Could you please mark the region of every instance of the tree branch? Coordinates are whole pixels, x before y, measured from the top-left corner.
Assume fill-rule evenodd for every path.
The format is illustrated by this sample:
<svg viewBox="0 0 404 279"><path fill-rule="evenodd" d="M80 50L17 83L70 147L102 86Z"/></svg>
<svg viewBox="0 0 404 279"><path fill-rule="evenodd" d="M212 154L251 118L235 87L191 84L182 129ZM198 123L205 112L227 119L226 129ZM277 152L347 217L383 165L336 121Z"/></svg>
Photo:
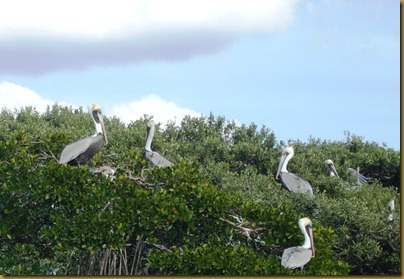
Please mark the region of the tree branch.
<svg viewBox="0 0 404 279"><path fill-rule="evenodd" d="M229 215L234 218L239 223L235 223L229 220L219 217L220 220L232 226L237 228L239 231L239 233L245 236L250 240L252 239L250 235L256 234L260 231L267 230L264 228L254 228L254 229L246 227L242 227L245 225L249 225L251 223L247 222L243 222L242 217L235 215Z"/></svg>

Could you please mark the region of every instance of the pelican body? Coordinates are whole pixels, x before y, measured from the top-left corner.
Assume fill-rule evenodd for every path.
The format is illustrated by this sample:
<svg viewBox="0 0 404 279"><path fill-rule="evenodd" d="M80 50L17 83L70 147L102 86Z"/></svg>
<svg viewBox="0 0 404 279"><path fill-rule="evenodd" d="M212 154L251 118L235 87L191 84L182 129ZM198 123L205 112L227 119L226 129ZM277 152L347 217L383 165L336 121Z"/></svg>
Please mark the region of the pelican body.
<svg viewBox="0 0 404 279"><path fill-rule="evenodd" d="M78 166L82 165L86 163L100 150L103 145L108 143L108 141L102 115L101 108L99 105L95 104L92 106L91 115L93 120L96 128L96 133L89 137L81 139L68 145L64 148L62 152L59 160L59 164L66 164Z"/></svg>
<svg viewBox="0 0 404 279"><path fill-rule="evenodd" d="M161 167L165 167L173 165L172 162L171 162L158 153L151 150L151 143L154 136L155 126L154 120L150 120L147 124L147 133L146 140L143 153L144 157L150 161L153 165L154 166Z"/></svg>
<svg viewBox="0 0 404 279"><path fill-rule="evenodd" d="M298 224L304 236L304 244L301 246L296 246L285 249L283 253L281 261L281 265L287 268L292 269L299 268L303 269L304 265L306 265L311 259L311 258L315 256L315 251L313 238L312 227L312 221L308 218L302 218L298 220Z"/></svg>
<svg viewBox="0 0 404 279"><path fill-rule="evenodd" d="M359 166L356 170L352 168L348 168L348 171L355 180L358 185L362 185L368 182L368 178L363 175L359 172Z"/></svg>
<svg viewBox="0 0 404 279"><path fill-rule="evenodd" d="M292 146L286 147L282 150L282 154L278 169L276 176L276 179L280 179L283 186L289 191L295 193L307 193L311 195L313 194L312 188L309 182L305 180L293 173L289 173L287 169L287 165L289 161L294 155L294 150Z"/></svg>

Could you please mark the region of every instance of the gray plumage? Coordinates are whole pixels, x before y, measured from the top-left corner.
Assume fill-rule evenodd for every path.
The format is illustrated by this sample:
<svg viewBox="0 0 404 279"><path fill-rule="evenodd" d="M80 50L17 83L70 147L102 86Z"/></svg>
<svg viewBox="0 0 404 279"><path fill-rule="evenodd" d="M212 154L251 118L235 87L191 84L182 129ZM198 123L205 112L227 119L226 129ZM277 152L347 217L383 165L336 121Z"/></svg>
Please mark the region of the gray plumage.
<svg viewBox="0 0 404 279"><path fill-rule="evenodd" d="M352 168L348 168L348 172L349 172L351 176L355 181L358 185L362 185L368 182L368 178L363 175L359 172L359 168L356 170Z"/></svg>
<svg viewBox="0 0 404 279"><path fill-rule="evenodd" d="M72 143L66 146L62 152L59 162L61 164L66 163L70 165L82 165L86 163L100 150L104 143L104 139L103 135L99 134L98 135L90 137L85 138Z"/></svg>
<svg viewBox="0 0 404 279"><path fill-rule="evenodd" d="M147 125L147 133L146 140L143 153L144 157L150 161L153 165L153 166L162 167L167 167L173 165L173 163L168 160L157 152L151 150L151 146L152 140L154 136L155 124L153 120L150 120Z"/></svg>
<svg viewBox="0 0 404 279"><path fill-rule="evenodd" d="M291 173L281 172L280 175L281 182L284 188L285 188L289 191L295 193L306 193L312 195L313 195L313 191L311 186L310 183L295 174Z"/></svg>
<svg viewBox="0 0 404 279"><path fill-rule="evenodd" d="M287 170L287 165L289 161L294 155L294 150L292 146L286 147L282 150L282 154L278 169L276 176L276 179L280 178L282 184L284 188L291 192L296 193L306 193L313 196L313 191L311 186L309 182L303 179L295 174L291 173Z"/></svg>
<svg viewBox="0 0 404 279"><path fill-rule="evenodd" d="M301 268L305 265L310 261L312 257L312 253L311 249L307 249L302 247L303 246L294 246L296 247L291 247L284 250L281 261L281 265L288 268L292 269Z"/></svg>
<svg viewBox="0 0 404 279"><path fill-rule="evenodd" d="M108 143L107 137L102 116L101 109L99 105L94 104L92 107L92 111L91 115L93 119L96 129L96 133L92 136L85 138L79 140L68 145L64 148L62 152L59 160L59 164L66 164L78 166L82 165L86 163L100 150L103 145Z"/></svg>
<svg viewBox="0 0 404 279"><path fill-rule="evenodd" d="M311 259L311 258L315 256L315 251L312 230L312 221L308 218L301 218L298 222L300 228L305 238L303 246L296 246L285 249L282 256L281 261L281 265L287 268L292 269L298 268L303 269L304 265L306 265Z"/></svg>

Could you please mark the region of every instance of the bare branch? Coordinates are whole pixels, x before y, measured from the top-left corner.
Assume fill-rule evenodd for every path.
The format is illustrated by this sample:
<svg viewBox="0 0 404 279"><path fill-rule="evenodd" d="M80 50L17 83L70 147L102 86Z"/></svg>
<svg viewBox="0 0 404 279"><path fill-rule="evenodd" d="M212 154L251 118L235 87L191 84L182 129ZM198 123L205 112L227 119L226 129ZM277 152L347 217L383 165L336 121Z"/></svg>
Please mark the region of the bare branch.
<svg viewBox="0 0 404 279"><path fill-rule="evenodd" d="M154 244L152 245L159 249L164 251L173 252L171 251L173 250L169 249L163 245L158 244Z"/></svg>
<svg viewBox="0 0 404 279"><path fill-rule="evenodd" d="M245 236L250 240L252 239L250 235L258 234L259 231L267 230L264 228L254 228L242 227L245 225L250 225L250 223L249 222L245 222L243 221L241 216L233 215L229 215L232 217L237 220L238 223L235 223L229 220L219 217L220 220L232 226L237 228L239 231L239 233Z"/></svg>
<svg viewBox="0 0 404 279"><path fill-rule="evenodd" d="M48 145L42 140L38 140L40 141L34 141L24 144L21 145L24 146L28 146L32 145L41 144L45 146L47 152L46 152L42 150L41 151L42 156L39 158L43 160L49 159L53 159L58 162L59 161L58 159L53 153L50 149Z"/></svg>
<svg viewBox="0 0 404 279"><path fill-rule="evenodd" d="M132 172L130 170L126 170L126 174L128 175L128 178L134 181L139 185L147 189L154 189L159 186L161 186L164 184L154 184L145 182L146 178L142 176L138 177L139 176L133 176Z"/></svg>

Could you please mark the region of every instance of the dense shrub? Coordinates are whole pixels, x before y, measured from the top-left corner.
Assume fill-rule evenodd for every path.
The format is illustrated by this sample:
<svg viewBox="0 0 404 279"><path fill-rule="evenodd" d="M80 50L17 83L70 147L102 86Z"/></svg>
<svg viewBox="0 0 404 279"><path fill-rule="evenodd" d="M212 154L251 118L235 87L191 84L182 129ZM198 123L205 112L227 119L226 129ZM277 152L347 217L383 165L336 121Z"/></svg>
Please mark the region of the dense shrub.
<svg viewBox="0 0 404 279"><path fill-rule="evenodd" d="M275 135L266 127L259 128L254 124L238 126L222 117L185 117L179 126L170 121L162 131L158 124L152 147L174 163L173 167L159 169L151 167L142 155L146 132L146 123L151 117L145 116L126 125L116 118L105 118L109 142L88 164L79 168L56 163L65 144L95 133L90 118L83 110L53 105L42 115L30 107L17 111L2 110L0 117L0 273L18 275L79 274L256 275L302 274L309 275L362 274L400 274L400 153L384 146L366 142L362 138L348 134L345 142L333 142L309 139L307 143L294 141L295 157L290 161L289 170L298 174L310 182L314 191L314 198L288 193L274 178L284 142L276 142ZM302 244L303 239L296 221L302 217L312 218L316 255L302 270L289 270L280 266L280 258L285 248ZM344 170L357 166L371 179L369 184L352 191L344 181L349 180ZM91 174L90 167L108 165L117 169L114 178ZM342 178L329 177L325 159L332 159ZM394 196L396 207L393 221L387 222L388 203Z"/></svg>

